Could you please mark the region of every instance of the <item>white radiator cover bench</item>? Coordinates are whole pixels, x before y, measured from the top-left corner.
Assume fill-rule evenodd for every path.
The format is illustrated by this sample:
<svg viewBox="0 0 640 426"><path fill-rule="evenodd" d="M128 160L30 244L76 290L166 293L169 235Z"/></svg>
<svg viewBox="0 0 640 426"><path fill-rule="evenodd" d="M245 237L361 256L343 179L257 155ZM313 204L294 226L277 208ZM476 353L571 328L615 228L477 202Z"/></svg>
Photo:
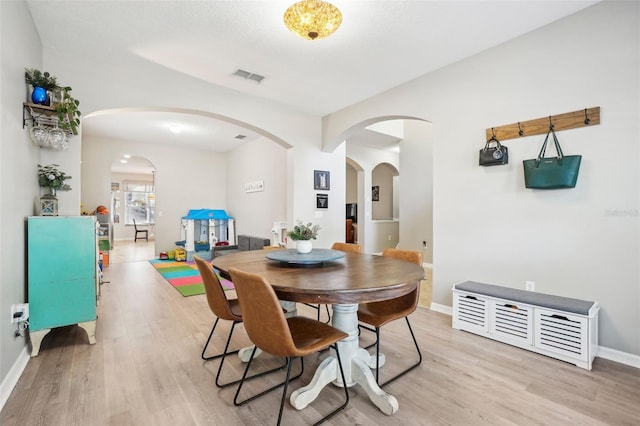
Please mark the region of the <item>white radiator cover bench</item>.
<svg viewBox="0 0 640 426"><path fill-rule="evenodd" d="M597 354L598 344L598 316L599 306L597 302L588 301L534 292L471 281L466 281L453 286L453 328L470 332L574 364L591 371L593 360Z"/></svg>

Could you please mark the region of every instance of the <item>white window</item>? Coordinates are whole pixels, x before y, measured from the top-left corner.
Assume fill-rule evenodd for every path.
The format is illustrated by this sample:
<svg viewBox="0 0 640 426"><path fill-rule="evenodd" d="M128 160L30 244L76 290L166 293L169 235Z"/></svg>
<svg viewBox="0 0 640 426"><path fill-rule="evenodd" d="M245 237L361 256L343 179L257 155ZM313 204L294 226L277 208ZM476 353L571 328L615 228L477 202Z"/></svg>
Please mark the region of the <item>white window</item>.
<svg viewBox="0 0 640 426"><path fill-rule="evenodd" d="M124 217L126 225L133 225L134 218L137 225L150 225L155 223L155 194L152 182L146 182L124 181Z"/></svg>

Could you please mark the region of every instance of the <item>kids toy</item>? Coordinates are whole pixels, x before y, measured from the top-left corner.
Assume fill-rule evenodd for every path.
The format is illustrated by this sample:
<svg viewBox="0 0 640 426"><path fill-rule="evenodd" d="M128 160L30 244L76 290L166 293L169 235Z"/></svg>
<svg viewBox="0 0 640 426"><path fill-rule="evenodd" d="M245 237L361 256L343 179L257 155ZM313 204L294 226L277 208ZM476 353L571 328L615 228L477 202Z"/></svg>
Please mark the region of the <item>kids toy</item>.
<svg viewBox="0 0 640 426"><path fill-rule="evenodd" d="M182 241L175 243L185 248L190 255L197 251L209 251L220 242L226 242L230 245L236 245L234 219L228 215L225 210L199 209L193 209L188 211L187 215L181 218L182 229L181 234Z"/></svg>
<svg viewBox="0 0 640 426"><path fill-rule="evenodd" d="M176 248L175 251L175 261L186 261L187 259L187 253L185 249L181 248Z"/></svg>

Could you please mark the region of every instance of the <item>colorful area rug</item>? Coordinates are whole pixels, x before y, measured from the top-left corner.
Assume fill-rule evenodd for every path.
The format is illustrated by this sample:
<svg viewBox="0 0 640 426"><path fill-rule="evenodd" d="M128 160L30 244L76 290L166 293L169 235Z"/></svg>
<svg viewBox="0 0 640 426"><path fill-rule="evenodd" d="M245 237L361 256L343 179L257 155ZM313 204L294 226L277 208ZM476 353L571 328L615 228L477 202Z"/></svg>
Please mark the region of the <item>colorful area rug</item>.
<svg viewBox="0 0 640 426"><path fill-rule="evenodd" d="M152 265L174 288L184 296L191 296L205 293L204 285L200 274L194 261L186 262L178 262L171 260L159 260L155 259L149 261ZM224 290L229 290L234 288L233 283L223 278L218 274L221 283Z"/></svg>

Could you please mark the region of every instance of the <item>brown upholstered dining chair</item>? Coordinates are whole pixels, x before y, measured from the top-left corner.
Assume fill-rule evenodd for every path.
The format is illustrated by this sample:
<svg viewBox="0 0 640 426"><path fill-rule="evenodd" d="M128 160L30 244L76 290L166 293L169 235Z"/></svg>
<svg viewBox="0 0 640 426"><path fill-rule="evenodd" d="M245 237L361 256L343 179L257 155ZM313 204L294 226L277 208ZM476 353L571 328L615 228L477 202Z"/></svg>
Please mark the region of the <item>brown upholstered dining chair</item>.
<svg viewBox="0 0 640 426"><path fill-rule="evenodd" d="M239 383L240 379L225 383L220 383L220 378L224 362L227 355L236 354L239 350L229 351L230 342L231 342L235 326L243 321L239 304L237 299L228 299L225 294L219 279L211 264L198 256L193 257L203 281L208 304L211 312L217 317L201 353L201 357L204 361L221 358L217 372L215 382L218 387L222 388ZM220 319L232 322L231 328L229 332L223 352L209 356L204 356ZM259 377L268 373L283 369L287 364L284 364L274 369L257 374L249 378Z"/></svg>
<svg viewBox="0 0 640 426"><path fill-rule="evenodd" d="M376 341L368 347L375 345L376 349L375 353L376 357L376 381L380 387L390 383L418 366L422 361L422 357L421 352L411 326L408 316L415 311L419 301L420 284L419 283L415 290L406 295L396 298L377 302L365 303L360 304L358 310L358 320L373 327L373 328L361 325L360 327L375 332L376 336ZM381 384L379 380L380 331L381 327L395 320L404 318L405 319L416 349L418 354L418 361L409 367ZM422 266L422 252L390 248L384 250L382 256L390 257L415 263Z"/></svg>
<svg viewBox="0 0 640 426"><path fill-rule="evenodd" d="M271 285L260 275L244 272L234 268L228 268L235 286L247 334L256 347L272 355L286 357L288 362L285 381L241 401L239 396L254 357L255 348L245 368L243 379L237 389L234 399L234 405L239 406L264 395L284 385L280 406L277 425L280 425L289 382L301 376L304 370L303 357L330 347L335 349L345 394L345 402L315 424L321 423L345 408L349 400L349 396L339 352L336 343L349 335L329 325L307 317L297 316L286 318L278 299ZM301 372L291 379L292 365L296 358L300 358Z"/></svg>
<svg viewBox="0 0 640 426"><path fill-rule="evenodd" d="M346 252L350 252L361 253L362 251L361 247L359 244L353 243L348 243L336 242L332 245L331 249L338 250Z"/></svg>

